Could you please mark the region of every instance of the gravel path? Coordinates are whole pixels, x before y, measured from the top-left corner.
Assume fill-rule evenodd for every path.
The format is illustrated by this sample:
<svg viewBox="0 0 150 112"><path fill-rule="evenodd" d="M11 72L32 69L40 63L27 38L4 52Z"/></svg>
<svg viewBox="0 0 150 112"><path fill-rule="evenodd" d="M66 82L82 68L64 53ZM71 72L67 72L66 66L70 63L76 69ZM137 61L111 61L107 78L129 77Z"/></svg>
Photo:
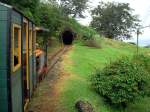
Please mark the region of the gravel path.
<svg viewBox="0 0 150 112"><path fill-rule="evenodd" d="M61 75L62 70L61 63L63 59L62 60L62 55L66 53L69 49L71 47L64 47L64 49L54 57L52 61L51 61L49 65L50 70L46 77L45 78L38 86L38 87L34 93L33 97L30 102L28 111L31 112L57 112L55 111L59 112L55 109L57 109L58 98L59 94L56 88L57 83L60 79L62 74Z"/></svg>

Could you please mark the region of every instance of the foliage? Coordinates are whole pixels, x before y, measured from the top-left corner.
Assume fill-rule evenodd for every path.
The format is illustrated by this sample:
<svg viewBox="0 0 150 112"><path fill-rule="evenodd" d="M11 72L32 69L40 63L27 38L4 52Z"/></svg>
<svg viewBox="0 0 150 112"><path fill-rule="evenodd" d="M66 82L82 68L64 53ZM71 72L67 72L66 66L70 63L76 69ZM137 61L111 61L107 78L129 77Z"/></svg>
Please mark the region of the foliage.
<svg viewBox="0 0 150 112"><path fill-rule="evenodd" d="M95 36L99 35L97 33L93 28L84 26L80 24L73 18L65 18L65 20L61 20L62 24L62 27L60 28L60 32L64 32L62 31L66 28L69 28L73 30L73 31L76 35L77 37L84 41L89 40L94 40L95 38Z"/></svg>
<svg viewBox="0 0 150 112"><path fill-rule="evenodd" d="M150 56L142 54L138 54L140 55L136 55L133 59L134 59L135 62L136 60L136 64L137 63L142 66L143 66L145 70L147 70L150 74Z"/></svg>
<svg viewBox="0 0 150 112"><path fill-rule="evenodd" d="M136 63L133 61L126 58L124 58L111 64L107 66L102 70L101 71L97 70L92 80L92 82L93 86L98 93L99 94L105 98L110 104L118 105L121 106L126 107L127 104L136 100L136 99L146 95L146 88L145 88L148 84L148 82L150 78L150 74L146 71L145 71L144 67L137 63Z"/></svg>
<svg viewBox="0 0 150 112"><path fill-rule="evenodd" d="M136 103L131 103L129 104L127 110L126 108L125 112L149 112L150 102L150 97L145 97L141 99L140 100L135 102Z"/></svg>
<svg viewBox="0 0 150 112"><path fill-rule="evenodd" d="M63 18L63 14L62 16L61 9L60 11L56 4L45 3L41 3L39 8L38 9L38 13L37 18L39 19L35 22L39 24L39 26L42 26L49 29L50 31L50 35L54 35L56 32L56 30L57 32L60 26L61 28L61 23L62 25L61 21Z"/></svg>
<svg viewBox="0 0 150 112"><path fill-rule="evenodd" d="M104 99L92 89L91 90L89 78L93 76L92 72L95 71L95 68L99 68L102 69L109 64L110 60L114 61L125 55L126 56L132 57L133 55L136 51L136 47L132 45L118 41L104 38L98 38L97 43L102 40L102 47L101 49L97 49L81 45L83 44L81 43L75 43L73 49L68 53L63 62L63 66L65 70L68 74L68 80L63 81L63 86L61 87L61 91L60 100L64 103L62 104L57 105L60 110L65 109L66 112L76 112L75 108L74 107L76 101L80 99L86 100L90 102L94 108L96 112L124 112L116 108L111 108L113 107L108 105L102 100ZM138 107L143 106L143 108L148 108L149 110L150 104L150 99L146 99L147 101L148 102L143 102L143 100L139 100L140 104L138 104ZM131 103L134 108L130 108L130 110L125 112L147 112L145 111L138 111L138 109L134 103ZM149 51L149 49L140 48L139 52L145 52Z"/></svg>
<svg viewBox="0 0 150 112"><path fill-rule="evenodd" d="M91 39L89 40L83 41L84 45L89 47L100 48L100 46L95 39Z"/></svg>
<svg viewBox="0 0 150 112"><path fill-rule="evenodd" d="M38 36L36 40L36 43L39 45L36 47L43 48L45 44L43 40L43 37L42 36Z"/></svg>
<svg viewBox="0 0 150 112"><path fill-rule="evenodd" d="M0 0L2 2L13 6L22 12L27 16L31 18L32 19L36 19L37 11L38 6L39 8L40 0Z"/></svg>
<svg viewBox="0 0 150 112"><path fill-rule="evenodd" d="M65 13L62 8L60 8L58 4L54 2L55 3L51 2L47 2L49 3L41 3L39 8L38 9L38 13L37 17L38 19L36 23L38 23L40 25L44 26L44 27L49 29L50 31L50 35L55 35L53 36L59 37L60 33L66 28L70 28L73 32L79 36L83 37L85 40L85 38L89 39L95 37L93 36L97 34L97 32L96 31L89 27L82 26L82 25L77 22L78 21L74 19L74 18L66 16Z"/></svg>
<svg viewBox="0 0 150 112"><path fill-rule="evenodd" d="M150 57L147 55L139 54L141 55L138 55L133 58L136 63L137 63L145 69L145 71L147 71L150 75ZM147 89L145 91L148 96L150 96L150 80L148 84L145 88Z"/></svg>
<svg viewBox="0 0 150 112"><path fill-rule="evenodd" d="M61 0L61 4L58 4L56 0L49 0L46 2L38 0L19 0L21 1L13 0L0 0L3 2L12 5L21 11L27 16L32 19L33 19L36 24L36 25L44 27L50 30L50 31L49 35L52 36L59 37L60 34L65 28L69 28L73 30L76 34L82 37L91 38L97 33L91 28L85 27L78 23L74 18L68 16L70 16L71 15L75 17L79 16L79 17L83 16L83 11L87 8L87 4L88 0L81 0L83 1L77 0ZM68 12L65 12L69 10L69 14ZM65 9L66 8L68 9Z"/></svg>
<svg viewBox="0 0 150 112"><path fill-rule="evenodd" d="M95 30L89 27L87 27L83 26L81 30L80 34L82 34L81 41L82 39L83 44L89 47L101 48L100 47L100 42L98 45L97 38L101 38L100 37Z"/></svg>
<svg viewBox="0 0 150 112"><path fill-rule="evenodd" d="M79 32L83 35L82 38L84 40L89 40L94 39L94 36L97 35L97 32L93 29L89 27L83 26L82 28L81 26L81 31Z"/></svg>
<svg viewBox="0 0 150 112"><path fill-rule="evenodd" d="M87 4L88 0L60 0L61 2L61 6L63 10L63 11L67 16L70 15L73 17L79 17L83 18L84 16L83 17L83 12L84 12L86 8L87 10Z"/></svg>
<svg viewBox="0 0 150 112"><path fill-rule="evenodd" d="M114 39L127 39L131 37L131 33L140 25L138 23L139 21L137 16L132 14L133 10L134 9L131 9L128 3L121 3L111 2L103 3L105 2L100 2L100 4L93 10L92 11L93 21L92 19L91 26L94 28L99 32L105 36L105 37Z"/></svg>

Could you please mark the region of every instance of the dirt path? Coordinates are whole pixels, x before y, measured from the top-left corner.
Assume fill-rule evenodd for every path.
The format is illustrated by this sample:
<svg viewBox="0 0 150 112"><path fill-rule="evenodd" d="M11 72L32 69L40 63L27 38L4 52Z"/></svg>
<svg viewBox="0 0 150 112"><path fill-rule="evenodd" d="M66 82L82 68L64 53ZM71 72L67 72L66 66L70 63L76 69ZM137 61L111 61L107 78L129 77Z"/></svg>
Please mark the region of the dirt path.
<svg viewBox="0 0 150 112"><path fill-rule="evenodd" d="M58 102L59 98L58 100L59 95L58 88L59 90L58 84L59 86L59 82L61 82L63 75L63 67L61 66L62 64L63 59L62 54L64 55L70 48L71 47L66 47L62 52L58 53L56 57L50 62L50 70L46 77L38 86L38 87L34 93L33 97L30 102L28 111L31 112L59 112L58 107L57 109Z"/></svg>

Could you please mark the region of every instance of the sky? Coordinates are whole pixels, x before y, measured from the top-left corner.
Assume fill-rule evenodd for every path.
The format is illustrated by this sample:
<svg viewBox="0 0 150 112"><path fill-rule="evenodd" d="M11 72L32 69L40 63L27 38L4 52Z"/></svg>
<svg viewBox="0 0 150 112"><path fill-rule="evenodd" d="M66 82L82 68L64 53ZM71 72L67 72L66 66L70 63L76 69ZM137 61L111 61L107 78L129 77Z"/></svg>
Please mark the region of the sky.
<svg viewBox="0 0 150 112"><path fill-rule="evenodd" d="M135 14L139 15L139 18L141 21L142 26L146 26L150 25L150 0L90 0L89 6L90 4L90 9L93 8L95 8L98 4L100 1L104 1L105 2L110 1L110 2L112 1L125 3L129 3L131 8L133 8L135 10L134 13ZM147 28L142 30L143 34L142 33L139 37L139 42L140 46L150 45L150 28ZM85 11L85 14L86 18L78 20L80 23L84 25L88 25L92 19L90 15L90 12L89 11ZM127 41L136 42L136 34L133 34L133 38L130 40Z"/></svg>

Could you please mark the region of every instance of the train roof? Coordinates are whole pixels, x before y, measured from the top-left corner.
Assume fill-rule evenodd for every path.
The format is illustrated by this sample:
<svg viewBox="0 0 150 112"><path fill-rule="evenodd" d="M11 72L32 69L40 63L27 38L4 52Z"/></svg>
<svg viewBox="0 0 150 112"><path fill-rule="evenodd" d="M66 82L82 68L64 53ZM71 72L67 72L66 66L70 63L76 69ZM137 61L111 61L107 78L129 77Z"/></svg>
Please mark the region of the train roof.
<svg viewBox="0 0 150 112"><path fill-rule="evenodd" d="M18 10L18 9L10 5L0 2L0 6L1 5L8 8L13 10L19 13L27 19L33 23L34 23L33 20L23 14L23 12Z"/></svg>
<svg viewBox="0 0 150 112"><path fill-rule="evenodd" d="M35 24L33 21L34 20L32 20L28 17L23 14L24 13L20 11L16 8L10 5L0 2L0 6L1 5L8 8L13 10L17 12L23 16L30 21ZM45 28L41 26L40 27L36 27L36 30L40 32L50 32L50 30Z"/></svg>
<svg viewBox="0 0 150 112"><path fill-rule="evenodd" d="M50 32L50 30L43 27L36 27L36 31L43 32Z"/></svg>

